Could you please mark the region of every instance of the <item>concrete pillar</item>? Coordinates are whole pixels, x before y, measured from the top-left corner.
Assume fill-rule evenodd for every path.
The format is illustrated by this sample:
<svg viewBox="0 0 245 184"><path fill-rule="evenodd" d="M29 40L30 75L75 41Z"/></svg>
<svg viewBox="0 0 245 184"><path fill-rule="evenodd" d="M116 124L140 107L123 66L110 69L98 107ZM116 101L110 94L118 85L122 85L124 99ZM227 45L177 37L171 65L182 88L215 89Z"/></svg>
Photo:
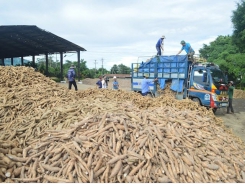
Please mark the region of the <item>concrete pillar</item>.
<svg viewBox="0 0 245 184"><path fill-rule="evenodd" d="M13 65L13 57L11 57L11 65Z"/></svg>

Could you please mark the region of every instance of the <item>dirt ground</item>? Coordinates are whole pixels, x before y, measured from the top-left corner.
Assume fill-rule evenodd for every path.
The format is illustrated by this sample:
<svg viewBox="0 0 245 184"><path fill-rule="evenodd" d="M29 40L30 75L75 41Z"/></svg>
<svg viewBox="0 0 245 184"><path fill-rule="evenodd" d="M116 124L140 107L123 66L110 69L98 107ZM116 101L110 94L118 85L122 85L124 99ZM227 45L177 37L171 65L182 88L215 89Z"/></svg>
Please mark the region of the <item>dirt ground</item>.
<svg viewBox="0 0 245 184"><path fill-rule="evenodd" d="M242 139L245 144L245 99L239 98L234 98L233 101L234 114L226 114L226 109L219 109L217 110L215 115L223 119L225 125L230 129L232 129L232 130L234 134Z"/></svg>
<svg viewBox="0 0 245 184"><path fill-rule="evenodd" d="M222 118L227 128L231 129L236 136L240 137L243 141L245 144L245 99L243 98L234 98L233 101L233 106L235 113L233 114L226 114L226 110L225 108L219 109L216 111L215 115L220 118ZM95 83L99 80L97 79L86 79L82 80L82 83L77 82L78 90L85 90L89 88L95 88L96 84ZM131 80L129 79L119 79L121 78L117 79L119 83L119 88L120 88L124 90L129 91L131 90ZM108 86L109 89L113 88L112 87L112 79L110 79ZM68 87L68 83L59 83L61 86ZM72 87L72 90L74 90L74 87Z"/></svg>

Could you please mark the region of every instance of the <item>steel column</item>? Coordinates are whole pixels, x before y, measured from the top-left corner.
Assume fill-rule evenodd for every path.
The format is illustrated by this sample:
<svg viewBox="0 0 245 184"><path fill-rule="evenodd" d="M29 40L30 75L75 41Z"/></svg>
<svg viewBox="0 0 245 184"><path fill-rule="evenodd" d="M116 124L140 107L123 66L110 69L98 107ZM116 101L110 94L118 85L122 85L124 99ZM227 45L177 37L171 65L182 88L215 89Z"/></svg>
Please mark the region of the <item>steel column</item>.
<svg viewBox="0 0 245 184"><path fill-rule="evenodd" d="M25 65L24 64L24 60L22 55L21 60L21 66Z"/></svg>
<svg viewBox="0 0 245 184"><path fill-rule="evenodd" d="M80 69L80 50L78 51L77 52L78 66L78 72L77 70L78 74L78 80L79 82L81 78Z"/></svg>
<svg viewBox="0 0 245 184"><path fill-rule="evenodd" d="M46 60L46 64L45 75L48 76L48 53L46 53L45 56Z"/></svg>
<svg viewBox="0 0 245 184"><path fill-rule="evenodd" d="M34 67L35 64L35 55L33 55L32 58L32 63Z"/></svg>
<svg viewBox="0 0 245 184"><path fill-rule="evenodd" d="M3 57L1 60L1 64L0 65L5 66L4 59Z"/></svg>
<svg viewBox="0 0 245 184"><path fill-rule="evenodd" d="M63 75L63 52L60 52L60 79L62 82L64 78Z"/></svg>

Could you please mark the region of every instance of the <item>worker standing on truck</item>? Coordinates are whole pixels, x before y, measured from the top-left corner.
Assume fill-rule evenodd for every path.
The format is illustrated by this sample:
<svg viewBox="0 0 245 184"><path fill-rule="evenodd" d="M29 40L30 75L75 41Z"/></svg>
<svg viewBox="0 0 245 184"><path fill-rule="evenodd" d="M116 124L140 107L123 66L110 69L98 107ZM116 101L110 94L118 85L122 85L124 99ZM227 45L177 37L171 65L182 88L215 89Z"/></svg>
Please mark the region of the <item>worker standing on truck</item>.
<svg viewBox="0 0 245 184"><path fill-rule="evenodd" d="M161 56L161 51L164 51L164 42L165 36L163 35L157 42L156 44L157 56Z"/></svg>
<svg viewBox="0 0 245 184"><path fill-rule="evenodd" d="M178 55L184 50L185 50L188 56L188 60L194 61L193 56L195 53L195 52L189 43L186 43L183 39L180 43L182 46L181 50L176 54Z"/></svg>
<svg viewBox="0 0 245 184"><path fill-rule="evenodd" d="M145 73L144 78L141 83L141 92L142 96L146 96L149 92L150 83L153 82L157 81L158 79L157 78L152 81L151 79L148 79L149 75L147 73L146 75Z"/></svg>
<svg viewBox="0 0 245 184"><path fill-rule="evenodd" d="M234 112L233 105L232 107L233 94L234 90L233 81L229 81L228 85L228 89L229 103L227 107L227 114L231 113L229 111L231 110L232 115Z"/></svg>

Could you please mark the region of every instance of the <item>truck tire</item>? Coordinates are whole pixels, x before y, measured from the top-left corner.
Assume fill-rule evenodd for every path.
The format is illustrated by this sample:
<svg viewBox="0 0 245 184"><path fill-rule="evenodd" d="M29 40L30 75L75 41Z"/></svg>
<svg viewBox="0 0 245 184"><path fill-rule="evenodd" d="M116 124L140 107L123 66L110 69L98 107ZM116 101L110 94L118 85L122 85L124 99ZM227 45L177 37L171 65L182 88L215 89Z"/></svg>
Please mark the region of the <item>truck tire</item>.
<svg viewBox="0 0 245 184"><path fill-rule="evenodd" d="M154 98L154 94L153 94L149 92L147 95L149 97Z"/></svg>
<svg viewBox="0 0 245 184"><path fill-rule="evenodd" d="M217 109L218 108L213 108L212 110L214 114L216 113Z"/></svg>
<svg viewBox="0 0 245 184"><path fill-rule="evenodd" d="M192 98L193 101L199 103L197 104L202 105L199 99L200 98Z"/></svg>

